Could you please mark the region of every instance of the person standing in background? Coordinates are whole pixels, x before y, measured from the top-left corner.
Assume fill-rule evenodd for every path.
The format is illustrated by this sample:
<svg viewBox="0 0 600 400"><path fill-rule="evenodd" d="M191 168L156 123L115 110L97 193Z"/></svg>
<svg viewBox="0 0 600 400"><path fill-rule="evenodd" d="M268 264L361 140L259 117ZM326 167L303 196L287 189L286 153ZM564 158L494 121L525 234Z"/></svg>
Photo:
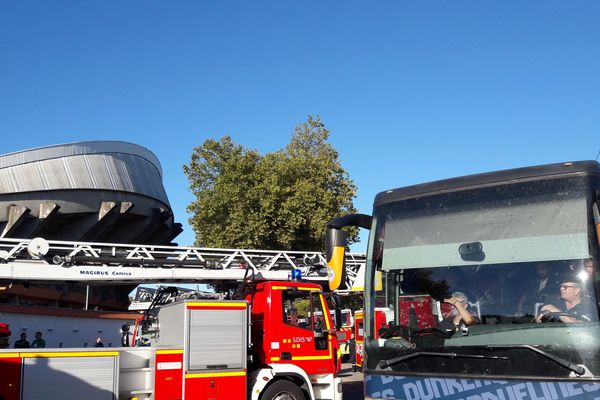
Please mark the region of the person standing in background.
<svg viewBox="0 0 600 400"><path fill-rule="evenodd" d="M32 342L31 347L34 348L44 348L46 347L46 343L44 339L42 337L42 333L41 331L37 331L35 335L35 340Z"/></svg>
<svg viewBox="0 0 600 400"><path fill-rule="evenodd" d="M356 361L356 345L355 336L353 332L347 342L349 358L349 362L352 364L352 368L353 372L357 372Z"/></svg>
<svg viewBox="0 0 600 400"><path fill-rule="evenodd" d="M15 342L14 344L14 348L29 348L31 347L29 342L27 340L27 336L25 332L24 332L20 334L20 339Z"/></svg>

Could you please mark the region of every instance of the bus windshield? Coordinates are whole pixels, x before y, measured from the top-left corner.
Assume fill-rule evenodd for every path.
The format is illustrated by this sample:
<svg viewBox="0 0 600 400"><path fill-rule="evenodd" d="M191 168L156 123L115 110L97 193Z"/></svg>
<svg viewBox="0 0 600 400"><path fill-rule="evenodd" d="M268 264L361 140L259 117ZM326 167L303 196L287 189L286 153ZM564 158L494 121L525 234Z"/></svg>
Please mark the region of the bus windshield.
<svg viewBox="0 0 600 400"><path fill-rule="evenodd" d="M512 376L565 377L600 376L600 332L596 291L597 274L596 261L598 244L592 218L592 192L587 178L579 177L506 184L397 201L376 207L374 215L374 232L370 245L370 276L373 280L377 269L383 276L383 291L371 294L371 307L387 307L392 313L386 327L369 333L371 340L366 340L369 369L383 369L404 374L410 373L463 374L471 376Z"/></svg>

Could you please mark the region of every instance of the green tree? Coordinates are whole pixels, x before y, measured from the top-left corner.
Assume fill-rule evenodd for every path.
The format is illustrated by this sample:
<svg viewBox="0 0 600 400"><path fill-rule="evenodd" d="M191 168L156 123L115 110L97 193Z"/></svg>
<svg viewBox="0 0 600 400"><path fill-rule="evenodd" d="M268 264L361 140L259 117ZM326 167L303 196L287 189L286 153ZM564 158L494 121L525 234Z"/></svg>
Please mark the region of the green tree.
<svg viewBox="0 0 600 400"><path fill-rule="evenodd" d="M346 295L340 296L340 303L341 301L340 309L351 309L353 316L355 311L363 309L364 305L363 294L362 292L360 293L353 293Z"/></svg>
<svg viewBox="0 0 600 400"><path fill-rule="evenodd" d="M309 315L310 311L310 300L308 299L297 299L294 303L294 305L298 311L298 313L302 318L306 318Z"/></svg>
<svg viewBox="0 0 600 400"><path fill-rule="evenodd" d="M320 119L309 116L307 120L296 127L292 135L290 143L283 149L263 155L234 143L228 135L218 140L208 139L193 151L190 163L183 166L196 199L187 207L192 216L189 221L196 234L195 244L199 246L293 250L323 250L326 223L332 218L357 211L352 204L357 189L341 165L337 151L327 141L329 133ZM351 230L350 241L357 242L357 230Z"/></svg>

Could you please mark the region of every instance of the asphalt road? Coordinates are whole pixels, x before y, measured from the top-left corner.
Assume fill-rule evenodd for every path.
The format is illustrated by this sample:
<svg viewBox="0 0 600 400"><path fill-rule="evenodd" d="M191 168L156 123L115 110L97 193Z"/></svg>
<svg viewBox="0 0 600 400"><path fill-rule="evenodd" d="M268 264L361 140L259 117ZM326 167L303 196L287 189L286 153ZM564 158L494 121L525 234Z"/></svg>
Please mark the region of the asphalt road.
<svg viewBox="0 0 600 400"><path fill-rule="evenodd" d="M352 372L351 364L342 364L342 369L339 376L342 377L342 385L343 389L344 400L364 400L363 387L363 374L360 372Z"/></svg>

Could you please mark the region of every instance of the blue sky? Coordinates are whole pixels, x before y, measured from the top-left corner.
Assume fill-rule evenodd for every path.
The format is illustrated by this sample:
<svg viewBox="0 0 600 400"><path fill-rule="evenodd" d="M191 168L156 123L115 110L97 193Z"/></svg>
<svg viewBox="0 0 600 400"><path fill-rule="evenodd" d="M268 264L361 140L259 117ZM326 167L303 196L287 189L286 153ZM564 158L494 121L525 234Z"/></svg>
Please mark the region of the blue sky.
<svg viewBox="0 0 600 400"><path fill-rule="evenodd" d="M187 225L186 205L193 201L181 166L189 161L192 150L206 139L231 135L236 142L266 154L287 145L294 126L311 114L320 116L331 131L331 143L338 149L343 164L359 188L355 203L361 212L370 213L374 195L381 190L460 175L544 163L596 158L600 145L600 1L460 1L387 1L367 2L345 1L218 1L5 1L0 2L0 154L52 144L89 140L125 140L145 146L158 156L164 169L164 183L178 221L184 223L185 231L177 240L182 246L193 243L193 233ZM361 243L354 250L364 250Z"/></svg>

